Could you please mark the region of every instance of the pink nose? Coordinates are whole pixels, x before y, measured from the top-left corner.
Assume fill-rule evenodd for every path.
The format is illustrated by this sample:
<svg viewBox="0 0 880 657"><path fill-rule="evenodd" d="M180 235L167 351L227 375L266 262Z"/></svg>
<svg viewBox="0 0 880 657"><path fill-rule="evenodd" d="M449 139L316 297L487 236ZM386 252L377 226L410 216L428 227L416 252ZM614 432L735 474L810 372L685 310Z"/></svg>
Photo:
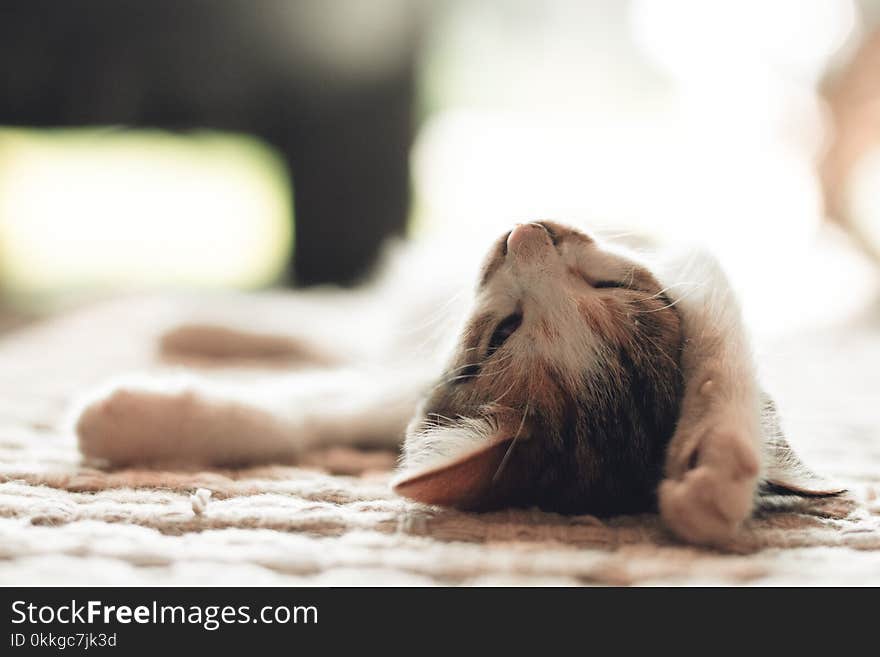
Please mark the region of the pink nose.
<svg viewBox="0 0 880 657"><path fill-rule="evenodd" d="M513 252L519 249L523 246L529 243L546 242L550 242L549 236L546 230L541 226L537 224L525 223L527 224L519 224L512 230L507 239L507 247L509 252Z"/></svg>

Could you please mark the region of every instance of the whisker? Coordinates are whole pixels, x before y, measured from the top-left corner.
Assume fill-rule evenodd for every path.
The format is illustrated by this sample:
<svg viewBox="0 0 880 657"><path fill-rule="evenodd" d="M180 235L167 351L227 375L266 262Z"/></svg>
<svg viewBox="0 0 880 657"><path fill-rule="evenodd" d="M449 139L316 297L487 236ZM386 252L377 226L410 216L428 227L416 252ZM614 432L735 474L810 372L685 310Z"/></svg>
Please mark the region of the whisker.
<svg viewBox="0 0 880 657"><path fill-rule="evenodd" d="M519 381L514 380L508 388L508 389L491 403L496 404L502 400L505 396L511 392L511 391L516 385Z"/></svg>
<svg viewBox="0 0 880 657"><path fill-rule="evenodd" d="M427 414L426 418L430 418L433 417L437 419L433 423L436 427L440 428L440 424L439 420L444 420L452 424L455 422L452 418L435 412L432 412Z"/></svg>
<svg viewBox="0 0 880 657"><path fill-rule="evenodd" d="M638 234L633 231L627 231L614 233L606 232L602 231L601 228L597 230L597 234L603 239L608 240L612 240L619 239L632 236Z"/></svg>
<svg viewBox="0 0 880 657"><path fill-rule="evenodd" d="M435 390L440 387L458 380L463 380L473 378L479 378L489 376L497 376L502 374L512 366L512 362L503 368L495 369L485 369L478 373L474 374L453 374L469 367L478 366L483 363L479 361L461 365L452 369L449 376L441 379L438 383L431 387L431 391ZM513 352L493 359L492 365L500 365L511 359L514 355Z"/></svg>
<svg viewBox="0 0 880 657"><path fill-rule="evenodd" d="M529 410L530 401L527 400L520 424L512 440L510 445L506 451L498 468L492 478L492 483L495 483L505 467L522 430Z"/></svg>
<svg viewBox="0 0 880 657"><path fill-rule="evenodd" d="M636 309L632 311L636 314L647 314L661 311L672 307L685 300L697 291L693 288L692 290L681 295L681 296L667 304L659 308L648 310L642 310Z"/></svg>
<svg viewBox="0 0 880 657"><path fill-rule="evenodd" d="M663 288L656 293L651 295L650 296L635 300L635 302L642 302L658 298L673 288L678 287L685 285L690 286L702 286L704 283L694 282L680 282L678 283L671 284Z"/></svg>
<svg viewBox="0 0 880 657"><path fill-rule="evenodd" d="M411 326L395 331L395 335L399 337L406 337L413 334L419 333L436 325L440 322L448 317L448 313L454 304L462 298L462 296L468 293L468 289L463 287L435 309L433 313L426 318L421 322Z"/></svg>

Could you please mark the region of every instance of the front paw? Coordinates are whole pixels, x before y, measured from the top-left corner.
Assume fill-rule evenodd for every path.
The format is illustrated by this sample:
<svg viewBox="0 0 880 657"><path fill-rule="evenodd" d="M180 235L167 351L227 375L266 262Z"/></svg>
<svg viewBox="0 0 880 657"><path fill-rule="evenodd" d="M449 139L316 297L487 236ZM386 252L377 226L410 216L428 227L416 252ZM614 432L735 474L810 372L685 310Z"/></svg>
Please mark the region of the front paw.
<svg viewBox="0 0 880 657"><path fill-rule="evenodd" d="M710 430L703 435L687 460L688 465L682 477L666 479L660 485L658 493L661 516L672 531L687 541L708 544L719 544L733 537L752 512L760 467L755 441L742 432L731 430Z"/></svg>

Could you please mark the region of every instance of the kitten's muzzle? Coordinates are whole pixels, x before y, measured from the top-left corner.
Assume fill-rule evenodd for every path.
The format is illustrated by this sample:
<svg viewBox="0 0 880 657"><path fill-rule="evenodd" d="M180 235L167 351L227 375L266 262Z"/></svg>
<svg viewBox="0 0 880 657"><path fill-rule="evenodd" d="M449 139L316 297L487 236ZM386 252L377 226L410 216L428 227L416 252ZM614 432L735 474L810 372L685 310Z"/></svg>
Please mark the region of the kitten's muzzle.
<svg viewBox="0 0 880 657"><path fill-rule="evenodd" d="M542 224L536 222L530 223L519 224L509 233L506 243L508 254L521 255L525 255L539 251L546 247L554 247L554 242L553 237L549 230Z"/></svg>

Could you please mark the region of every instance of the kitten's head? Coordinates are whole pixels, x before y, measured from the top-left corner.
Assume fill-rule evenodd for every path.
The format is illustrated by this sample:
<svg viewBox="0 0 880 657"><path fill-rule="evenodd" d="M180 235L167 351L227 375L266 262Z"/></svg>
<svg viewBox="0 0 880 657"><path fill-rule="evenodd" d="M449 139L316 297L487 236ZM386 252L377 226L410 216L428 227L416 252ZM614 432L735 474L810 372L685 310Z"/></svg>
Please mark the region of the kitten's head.
<svg viewBox="0 0 880 657"><path fill-rule="evenodd" d="M683 337L678 312L655 277L643 264L583 233L552 222L520 224L493 244L481 272L474 307L444 375L424 401L408 429L398 492L417 500L469 509L487 509L508 505L533 505L564 512L615 513L651 509L662 470L666 446L676 426L683 386L679 360Z"/></svg>

